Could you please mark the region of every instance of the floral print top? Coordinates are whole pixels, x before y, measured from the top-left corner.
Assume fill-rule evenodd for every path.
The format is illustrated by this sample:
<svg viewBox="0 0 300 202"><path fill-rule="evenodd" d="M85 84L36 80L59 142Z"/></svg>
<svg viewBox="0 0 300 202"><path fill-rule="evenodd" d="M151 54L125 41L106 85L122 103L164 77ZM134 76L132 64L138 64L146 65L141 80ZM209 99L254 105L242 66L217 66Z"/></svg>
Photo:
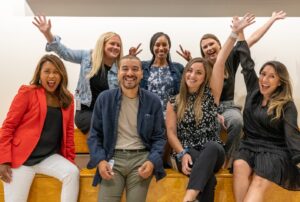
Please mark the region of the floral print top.
<svg viewBox="0 0 300 202"><path fill-rule="evenodd" d="M171 95L172 97L175 93L175 89L173 85L173 80L169 66L165 67L157 67L151 66L150 71L150 75L148 81L148 90L151 92L156 94L160 98L163 108L164 118L165 116L167 103Z"/></svg>
<svg viewBox="0 0 300 202"><path fill-rule="evenodd" d="M202 105L203 116L201 121L197 125L195 118L193 107L197 94L197 93L188 95L188 101L187 108L185 112L183 120L181 122L177 122L177 136L181 143L184 148L193 148L199 151L203 148L204 144L210 141L215 141L221 144L223 143L217 133L217 107L214 102L214 99L212 95L208 86L206 86L204 90L204 96L203 100ZM173 96L170 100L171 105L172 105L175 112L177 112L177 106L175 101L177 96Z"/></svg>

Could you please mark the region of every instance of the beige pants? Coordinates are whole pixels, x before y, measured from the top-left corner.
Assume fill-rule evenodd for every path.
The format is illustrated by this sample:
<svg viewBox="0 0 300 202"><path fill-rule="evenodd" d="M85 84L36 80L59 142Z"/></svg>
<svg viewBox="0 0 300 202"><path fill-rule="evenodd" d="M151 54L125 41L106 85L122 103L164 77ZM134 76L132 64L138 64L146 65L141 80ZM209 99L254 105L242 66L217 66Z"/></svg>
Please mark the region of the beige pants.
<svg viewBox="0 0 300 202"><path fill-rule="evenodd" d="M144 179L138 175L138 169L147 159L149 152L147 151L138 152L134 151L126 151L116 151L113 158L115 160L113 169L114 175L113 179L109 180L102 180L100 185L100 189L98 198L98 202L120 202L121 200L122 194L125 188L126 196L126 202L142 202L146 201L147 191L152 178Z"/></svg>

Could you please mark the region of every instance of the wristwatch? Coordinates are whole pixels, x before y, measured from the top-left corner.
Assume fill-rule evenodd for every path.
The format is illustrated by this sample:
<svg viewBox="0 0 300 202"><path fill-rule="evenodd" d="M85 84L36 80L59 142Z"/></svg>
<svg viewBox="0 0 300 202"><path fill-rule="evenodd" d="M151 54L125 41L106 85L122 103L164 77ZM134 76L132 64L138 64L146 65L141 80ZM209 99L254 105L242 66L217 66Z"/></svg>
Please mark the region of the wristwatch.
<svg viewBox="0 0 300 202"><path fill-rule="evenodd" d="M176 157L178 161L181 161L182 157L187 153L189 153L189 149L188 148L184 148L182 151L176 154Z"/></svg>

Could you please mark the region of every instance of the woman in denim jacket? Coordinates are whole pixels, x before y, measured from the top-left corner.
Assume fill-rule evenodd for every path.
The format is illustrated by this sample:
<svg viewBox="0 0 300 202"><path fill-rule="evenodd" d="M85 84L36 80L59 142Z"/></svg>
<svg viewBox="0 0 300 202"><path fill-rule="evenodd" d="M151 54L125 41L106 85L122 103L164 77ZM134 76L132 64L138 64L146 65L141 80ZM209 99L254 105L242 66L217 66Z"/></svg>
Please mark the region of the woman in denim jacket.
<svg viewBox="0 0 300 202"><path fill-rule="evenodd" d="M120 36L113 32L107 32L101 35L97 41L94 50L74 50L67 47L61 43L61 38L58 36L54 36L51 32L51 21L47 20L45 16L35 16L33 23L43 34L47 40L46 51L53 51L66 61L80 64L81 68L76 90L75 97L77 102L76 104L75 125L84 133L89 133L91 117L95 102L99 94L104 90L114 88L118 86L117 75L117 64L122 54L122 42Z"/></svg>
<svg viewBox="0 0 300 202"><path fill-rule="evenodd" d="M152 59L148 61L142 61L143 74L143 78L140 84L141 87L150 91L158 95L161 101L163 107L164 117L165 114L167 103L170 97L177 94L179 91L180 82L184 66L182 64L171 61L170 53L171 43L170 37L166 34L162 32L156 32L152 37L150 41L150 50L152 54ZM129 55L136 55L142 51L139 48L141 44L136 47L131 47L129 51Z"/></svg>
<svg viewBox="0 0 300 202"><path fill-rule="evenodd" d="M179 93L179 90L182 73L184 68L182 64L171 61L170 53L171 43L170 37L166 34L162 32L156 32L152 37L150 41L150 50L152 54L152 59L149 61L142 61L143 74L143 78L141 81L140 86L145 89L159 96L161 103L163 107L163 113L165 118L166 113L166 109L169 98ZM170 145L166 144L165 151L163 159L166 167L170 167L169 158L171 151ZM131 47L129 51L129 55L136 55L142 51L139 48L141 44L136 47Z"/></svg>

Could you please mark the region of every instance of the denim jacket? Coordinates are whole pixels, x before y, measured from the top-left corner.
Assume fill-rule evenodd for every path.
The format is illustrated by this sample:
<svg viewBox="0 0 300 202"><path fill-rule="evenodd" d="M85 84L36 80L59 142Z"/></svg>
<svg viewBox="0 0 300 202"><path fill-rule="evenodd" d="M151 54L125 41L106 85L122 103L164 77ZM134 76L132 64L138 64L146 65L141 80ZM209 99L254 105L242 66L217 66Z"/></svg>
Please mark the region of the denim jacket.
<svg viewBox="0 0 300 202"><path fill-rule="evenodd" d="M114 151L116 144L118 133L117 135L119 113L121 105L122 93L120 88L109 90L107 90L101 93L98 97L94 107L90 132L88 139L88 144L90 152L90 160L87 166L90 169L96 167L100 161L105 160L107 161L113 157ZM166 175L163 167L162 156L166 140L164 126L163 127L164 122L161 103L158 97L152 93L143 89L139 89L139 103L137 119L137 129L142 141L149 153L148 159L154 164L154 174L157 180L161 179ZM94 179L93 185L96 186L102 179L97 168Z"/></svg>
<svg viewBox="0 0 300 202"><path fill-rule="evenodd" d="M175 95L179 93L180 84L183 71L184 68L182 64L174 62L173 62L169 64L170 72L171 70L171 75L173 79L175 90ZM143 78L141 81L140 86L145 89L148 89L148 79L150 75L150 73L151 61L142 61L143 74Z"/></svg>
<svg viewBox="0 0 300 202"><path fill-rule="evenodd" d="M92 65L91 56L92 50L73 50L67 47L60 42L61 38L58 36L54 36L53 42L47 43L46 47L46 51L51 52L49 51L54 51L58 55L65 60L73 63L77 63L81 65L79 77L77 84L75 95L76 100L80 100L80 103L90 107L92 99L92 95L89 78L86 77L92 69ZM118 87L117 72L117 66L114 64L108 72L107 78L110 89Z"/></svg>

